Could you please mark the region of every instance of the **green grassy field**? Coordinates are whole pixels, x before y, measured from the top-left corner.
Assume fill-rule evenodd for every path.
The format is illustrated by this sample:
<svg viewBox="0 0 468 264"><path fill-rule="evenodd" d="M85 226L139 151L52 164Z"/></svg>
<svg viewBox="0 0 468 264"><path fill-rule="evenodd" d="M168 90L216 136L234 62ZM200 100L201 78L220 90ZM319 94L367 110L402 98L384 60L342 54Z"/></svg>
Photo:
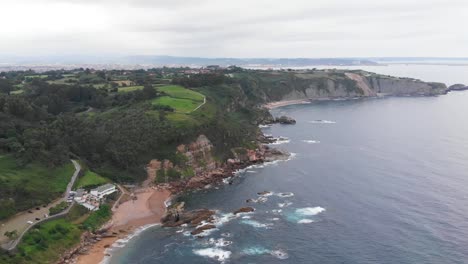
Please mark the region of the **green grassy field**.
<svg viewBox="0 0 468 264"><path fill-rule="evenodd" d="M18 247L19 253L13 263L51 263L59 259L61 253L79 243L81 233L82 233L78 226L73 224L65 219L58 219L40 225L27 233Z"/></svg>
<svg viewBox="0 0 468 264"><path fill-rule="evenodd" d="M200 105L200 102L195 101L187 99L175 98L167 96L163 96L156 99L151 102L155 105L164 105L172 107L175 111L185 113L187 113L194 110L194 109Z"/></svg>
<svg viewBox="0 0 468 264"><path fill-rule="evenodd" d="M118 88L118 92L130 92L138 90L141 90L145 87L141 86L129 86L127 87L122 87Z"/></svg>
<svg viewBox="0 0 468 264"><path fill-rule="evenodd" d="M43 79L48 77L48 75L27 75L29 76L25 76L25 79L39 78Z"/></svg>
<svg viewBox="0 0 468 264"><path fill-rule="evenodd" d="M165 85L167 86L162 86L157 88L158 90L167 94L172 97L176 98L187 99L200 102L203 102L204 96L201 94L195 91L187 89L181 86L175 85Z"/></svg>
<svg viewBox="0 0 468 264"><path fill-rule="evenodd" d="M92 187L104 184L109 182L109 180L101 176L94 172L87 170L84 175L79 178L76 184L76 189L81 188L85 188Z"/></svg>
<svg viewBox="0 0 468 264"><path fill-rule="evenodd" d="M56 168L50 168L37 164L29 164L24 167L18 167L13 156L4 155L0 157L0 219L6 218L20 211L26 210L38 205L46 204L58 197L65 191L67 185L71 178L74 171L74 165L70 162L63 166Z"/></svg>
<svg viewBox="0 0 468 264"><path fill-rule="evenodd" d="M195 91L184 88L180 86L174 85L169 85L163 86L157 88L160 92L164 92L168 96L164 96L154 99L152 102L153 105L161 105L168 106L172 108L179 113L189 113L195 109L201 104L203 103L204 97L203 95Z"/></svg>

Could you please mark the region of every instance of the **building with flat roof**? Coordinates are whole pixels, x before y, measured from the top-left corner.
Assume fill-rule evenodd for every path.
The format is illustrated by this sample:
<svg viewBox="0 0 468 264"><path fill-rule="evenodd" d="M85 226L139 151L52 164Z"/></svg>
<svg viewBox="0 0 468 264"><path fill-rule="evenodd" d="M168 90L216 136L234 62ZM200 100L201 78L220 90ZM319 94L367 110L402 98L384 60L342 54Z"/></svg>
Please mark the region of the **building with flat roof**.
<svg viewBox="0 0 468 264"><path fill-rule="evenodd" d="M99 199L101 199L105 196L110 194L116 191L116 186L113 184L108 183L108 184L103 185L91 190L90 193L92 195L98 198Z"/></svg>

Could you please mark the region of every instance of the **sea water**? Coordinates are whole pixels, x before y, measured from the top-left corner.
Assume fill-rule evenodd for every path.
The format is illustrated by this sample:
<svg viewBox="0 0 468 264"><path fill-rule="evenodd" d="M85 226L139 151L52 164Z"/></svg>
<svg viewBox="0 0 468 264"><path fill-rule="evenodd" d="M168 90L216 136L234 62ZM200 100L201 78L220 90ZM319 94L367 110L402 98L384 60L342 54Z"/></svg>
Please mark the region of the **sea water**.
<svg viewBox="0 0 468 264"><path fill-rule="evenodd" d="M294 105L273 110L273 115L286 115L297 119L297 125L278 125L262 128L265 133L288 138L288 142L274 146L296 154L289 161L272 163L243 170L234 179L233 184L191 193L181 198L186 202L187 209L206 208L217 210L216 228L201 238L191 237L189 227L168 228L152 227L130 240L125 247L112 253L111 263L352 263L432 263L437 264L468 263L468 92L457 92L438 97L394 98L320 102L304 105ZM233 216L232 211L244 206L253 206L256 212ZM262 196L257 194L264 191L271 192ZM255 201L246 203L247 198Z"/></svg>

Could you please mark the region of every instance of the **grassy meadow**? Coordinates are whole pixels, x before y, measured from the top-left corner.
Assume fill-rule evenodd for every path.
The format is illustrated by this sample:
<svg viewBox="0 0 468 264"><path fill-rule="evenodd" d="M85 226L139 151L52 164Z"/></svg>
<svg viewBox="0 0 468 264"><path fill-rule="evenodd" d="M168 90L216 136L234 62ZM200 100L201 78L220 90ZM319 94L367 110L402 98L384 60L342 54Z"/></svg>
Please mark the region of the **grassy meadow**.
<svg viewBox="0 0 468 264"><path fill-rule="evenodd" d="M9 155L0 156L0 220L13 215L17 212L29 209L33 207L48 203L60 196L65 190L74 172L74 167L71 162L56 168L51 168L38 164L29 164L23 167L19 167L13 157Z"/></svg>

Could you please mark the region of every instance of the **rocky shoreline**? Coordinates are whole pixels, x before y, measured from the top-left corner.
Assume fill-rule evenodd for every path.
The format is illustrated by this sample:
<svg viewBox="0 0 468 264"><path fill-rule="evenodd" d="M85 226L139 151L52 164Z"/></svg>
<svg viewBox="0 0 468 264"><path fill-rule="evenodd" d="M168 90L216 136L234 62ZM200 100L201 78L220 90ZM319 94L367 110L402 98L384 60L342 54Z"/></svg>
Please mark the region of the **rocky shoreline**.
<svg viewBox="0 0 468 264"><path fill-rule="evenodd" d="M225 179L230 178L238 171L246 168L250 166L278 160L286 160L290 157L290 153L289 153L264 145L266 143L271 143L275 142L275 139L266 136L262 136L261 141L262 142L256 150L252 150L244 149L245 153L236 153L235 158L233 159L228 159L226 163L216 169L202 173L187 180L169 183L161 185L162 188L166 188L172 193L176 195L187 191L202 189L209 185L214 185L222 183Z"/></svg>
<svg viewBox="0 0 468 264"><path fill-rule="evenodd" d="M232 149L234 158L228 160L224 163L199 172L197 175L185 180L156 185L154 189L170 191L172 199L185 192L195 190L204 189L208 186L220 184L224 184L226 180L233 177L237 171L244 169L250 166L278 160L288 160L291 154L266 145L276 142L278 139L265 135L260 131L257 138L257 148L254 150L242 148ZM63 254L60 260L55 263L60 264L80 263L79 256L86 256L93 249L104 250L111 246L114 242L131 234L142 225L136 224L127 228L112 228L112 225L107 225L95 233L85 232L81 237L80 242L77 246ZM164 227L174 227L186 224L195 229L190 234L198 237L202 236L204 231L217 227L213 224L215 211L207 209L202 209L184 212L183 203L166 207L166 211L160 220L155 218L156 222L161 222ZM268 120L264 124L282 123L280 124L295 124L295 120L288 117L281 117ZM254 211L253 207L245 207L237 210L232 214L246 213ZM148 183L154 181L154 176L148 169ZM103 257L109 255L102 252ZM233 181L227 180L230 185Z"/></svg>

